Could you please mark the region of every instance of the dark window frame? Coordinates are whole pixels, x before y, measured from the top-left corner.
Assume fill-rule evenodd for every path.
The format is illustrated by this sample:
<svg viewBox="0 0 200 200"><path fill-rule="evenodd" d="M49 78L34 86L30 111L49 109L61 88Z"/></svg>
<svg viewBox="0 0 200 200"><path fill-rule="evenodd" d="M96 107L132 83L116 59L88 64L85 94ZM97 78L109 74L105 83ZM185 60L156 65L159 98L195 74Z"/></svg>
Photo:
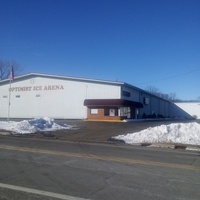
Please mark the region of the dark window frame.
<svg viewBox="0 0 200 200"><path fill-rule="evenodd" d="M127 97L131 97L131 92L123 90L122 93L122 95Z"/></svg>

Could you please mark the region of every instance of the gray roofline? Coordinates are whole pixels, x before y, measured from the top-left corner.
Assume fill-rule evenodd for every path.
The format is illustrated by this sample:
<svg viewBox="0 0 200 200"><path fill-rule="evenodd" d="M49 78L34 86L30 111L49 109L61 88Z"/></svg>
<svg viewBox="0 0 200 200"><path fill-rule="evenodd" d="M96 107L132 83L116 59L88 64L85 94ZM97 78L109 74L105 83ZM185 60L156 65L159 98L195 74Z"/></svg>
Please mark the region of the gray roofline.
<svg viewBox="0 0 200 200"><path fill-rule="evenodd" d="M28 77L43 77L50 78L63 79L77 81L91 82L98 83L102 83L116 85L121 85L125 84L123 82L111 81L96 79L84 78L76 77L66 76L52 75L48 74L32 73L28 73L30 74L26 74L18 76L15 77L14 81L17 80L18 80ZM6 80L2 80L1 79L0 84L2 83L5 83L10 81L10 79L4 79Z"/></svg>

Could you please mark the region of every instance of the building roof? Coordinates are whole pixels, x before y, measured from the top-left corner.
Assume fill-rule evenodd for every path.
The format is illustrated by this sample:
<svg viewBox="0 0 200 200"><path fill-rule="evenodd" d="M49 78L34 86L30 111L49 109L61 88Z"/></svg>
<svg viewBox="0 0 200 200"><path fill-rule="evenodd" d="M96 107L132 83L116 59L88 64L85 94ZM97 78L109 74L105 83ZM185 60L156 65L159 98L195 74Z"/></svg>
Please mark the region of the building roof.
<svg viewBox="0 0 200 200"><path fill-rule="evenodd" d="M59 79L64 80L78 81L87 82L91 82L103 84L120 85L126 84L124 82L112 81L102 80L98 79L82 78L78 77L64 76L52 75L48 74L32 73L28 73L30 74L26 74L18 76L14 78L14 82L19 81L26 79L38 77L47 78ZM9 79L4 79L6 80L2 80L1 79L0 84L5 84L9 82L11 80Z"/></svg>

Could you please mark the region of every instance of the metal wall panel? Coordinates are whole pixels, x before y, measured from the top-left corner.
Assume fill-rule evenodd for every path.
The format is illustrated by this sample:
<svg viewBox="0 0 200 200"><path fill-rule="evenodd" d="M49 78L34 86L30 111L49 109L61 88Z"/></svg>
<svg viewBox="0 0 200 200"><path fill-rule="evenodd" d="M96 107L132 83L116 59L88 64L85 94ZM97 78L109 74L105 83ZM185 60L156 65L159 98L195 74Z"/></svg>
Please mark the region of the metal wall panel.
<svg viewBox="0 0 200 200"><path fill-rule="evenodd" d="M180 103L175 103L176 105L188 113L192 116L197 119L200 119L200 102L178 102Z"/></svg>
<svg viewBox="0 0 200 200"><path fill-rule="evenodd" d="M43 117L45 116L55 118L83 119L87 117L87 108L83 104L84 100L88 98L120 98L120 85L104 84L88 82L76 81L67 80L61 79L42 77L37 77L33 78L14 81L11 86L10 101L10 118L22 118ZM0 86L0 117L7 117L8 113L9 91L9 84L5 84Z"/></svg>

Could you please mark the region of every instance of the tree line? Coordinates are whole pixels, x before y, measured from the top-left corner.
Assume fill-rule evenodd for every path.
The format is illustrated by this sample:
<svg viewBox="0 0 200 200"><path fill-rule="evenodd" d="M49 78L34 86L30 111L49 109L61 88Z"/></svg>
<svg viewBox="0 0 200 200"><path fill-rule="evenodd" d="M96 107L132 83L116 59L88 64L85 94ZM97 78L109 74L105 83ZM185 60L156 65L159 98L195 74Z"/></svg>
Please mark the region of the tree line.
<svg viewBox="0 0 200 200"><path fill-rule="evenodd" d="M189 100L183 100L176 97L176 93L173 92L173 93L166 94L161 92L159 89L153 86L149 86L146 88L146 92L147 91L152 94L159 97L167 100L173 102L199 102L200 100L200 96L198 97L196 98L198 99L192 100L193 99Z"/></svg>

